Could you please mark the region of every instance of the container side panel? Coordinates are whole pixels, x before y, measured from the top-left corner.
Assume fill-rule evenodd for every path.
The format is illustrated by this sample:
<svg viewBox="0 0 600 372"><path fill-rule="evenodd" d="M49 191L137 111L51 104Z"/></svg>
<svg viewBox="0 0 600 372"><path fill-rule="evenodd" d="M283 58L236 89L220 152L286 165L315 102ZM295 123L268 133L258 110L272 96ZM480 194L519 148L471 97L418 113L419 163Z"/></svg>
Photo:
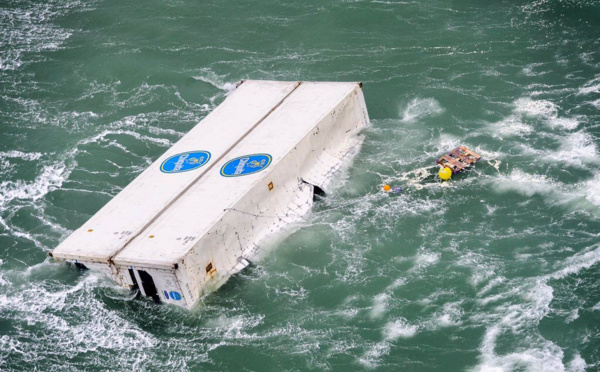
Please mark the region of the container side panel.
<svg viewBox="0 0 600 372"><path fill-rule="evenodd" d="M358 152L364 138L360 135L360 131L369 125L369 121L363 94L358 86L353 92L353 96L343 102L331 116L332 124L319 125L320 135L311 137L312 149L323 149L319 151L312 150L308 153L300 171L301 176L303 180L325 191L329 191L333 173L337 172L345 162L349 162Z"/></svg>

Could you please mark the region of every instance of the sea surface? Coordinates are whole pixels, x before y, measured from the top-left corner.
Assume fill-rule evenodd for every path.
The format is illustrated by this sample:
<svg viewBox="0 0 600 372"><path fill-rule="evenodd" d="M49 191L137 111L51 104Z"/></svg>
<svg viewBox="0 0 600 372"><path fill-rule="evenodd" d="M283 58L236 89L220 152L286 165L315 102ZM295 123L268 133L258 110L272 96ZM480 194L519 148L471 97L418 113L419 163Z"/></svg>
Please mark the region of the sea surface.
<svg viewBox="0 0 600 372"><path fill-rule="evenodd" d="M571 372L600 371L600 0L424 0L420 1L350 0L310 1L268 0L140 0L1 0L0 9L0 371L374 371ZM267 244L261 257L190 311L152 303L96 274L55 262L46 255L219 104L241 79L362 81L372 125L362 133L365 142L353 163L335 177L333 192L318 201L309 216L293 230ZM474 169L443 183L434 180L436 158L462 143L484 156ZM405 188L403 194L391 196L380 190L384 183Z"/></svg>

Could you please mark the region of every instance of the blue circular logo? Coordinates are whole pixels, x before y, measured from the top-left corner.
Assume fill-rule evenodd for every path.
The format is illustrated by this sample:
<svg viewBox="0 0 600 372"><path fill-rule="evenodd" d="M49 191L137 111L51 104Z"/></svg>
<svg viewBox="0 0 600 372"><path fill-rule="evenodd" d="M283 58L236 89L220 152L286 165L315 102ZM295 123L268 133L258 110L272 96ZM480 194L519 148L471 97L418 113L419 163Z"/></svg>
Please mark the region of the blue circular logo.
<svg viewBox="0 0 600 372"><path fill-rule="evenodd" d="M211 157L210 151L192 151L190 152L186 152L174 155L163 161L160 167L161 172L166 173L179 173L193 170L203 166L208 162Z"/></svg>
<svg viewBox="0 0 600 372"><path fill-rule="evenodd" d="M182 299L182 297L180 293L176 291L173 291L169 292L171 299L178 301Z"/></svg>
<svg viewBox="0 0 600 372"><path fill-rule="evenodd" d="M229 161L221 168L221 175L225 177L235 177L252 174L256 173L268 167L272 161L271 155L267 154L253 154L236 158Z"/></svg>

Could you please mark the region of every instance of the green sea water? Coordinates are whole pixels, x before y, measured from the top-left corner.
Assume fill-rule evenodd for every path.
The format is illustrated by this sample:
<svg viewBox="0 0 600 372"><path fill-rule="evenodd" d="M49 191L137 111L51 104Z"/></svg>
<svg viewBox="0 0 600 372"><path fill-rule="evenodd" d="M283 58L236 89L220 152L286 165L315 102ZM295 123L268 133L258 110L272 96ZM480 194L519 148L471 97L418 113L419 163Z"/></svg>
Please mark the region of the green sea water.
<svg viewBox="0 0 600 372"><path fill-rule="evenodd" d="M1 0L0 9L0 371L536 371L599 371L600 359L600 1L570 0L433 0L231 1ZM51 261L46 254L90 217L221 102L240 79L361 81L371 120L362 149L346 170L334 176L335 191L318 200L311 214L296 229L265 246L261 257L190 311L155 304L121 288L100 275ZM484 156L474 169L443 184L424 177L435 172L434 159L462 143ZM384 183L405 188L403 194L392 197L380 191Z"/></svg>

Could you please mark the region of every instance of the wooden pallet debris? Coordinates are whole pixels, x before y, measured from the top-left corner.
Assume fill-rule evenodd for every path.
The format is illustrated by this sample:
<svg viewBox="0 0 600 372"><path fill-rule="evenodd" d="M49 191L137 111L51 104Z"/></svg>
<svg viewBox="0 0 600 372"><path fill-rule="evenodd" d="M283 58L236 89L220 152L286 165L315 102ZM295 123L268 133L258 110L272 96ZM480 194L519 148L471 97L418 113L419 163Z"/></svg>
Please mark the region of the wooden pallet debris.
<svg viewBox="0 0 600 372"><path fill-rule="evenodd" d="M441 166L450 168L454 174L458 173L469 167L481 159L481 156L464 146L460 146L436 160L437 164L441 165Z"/></svg>

